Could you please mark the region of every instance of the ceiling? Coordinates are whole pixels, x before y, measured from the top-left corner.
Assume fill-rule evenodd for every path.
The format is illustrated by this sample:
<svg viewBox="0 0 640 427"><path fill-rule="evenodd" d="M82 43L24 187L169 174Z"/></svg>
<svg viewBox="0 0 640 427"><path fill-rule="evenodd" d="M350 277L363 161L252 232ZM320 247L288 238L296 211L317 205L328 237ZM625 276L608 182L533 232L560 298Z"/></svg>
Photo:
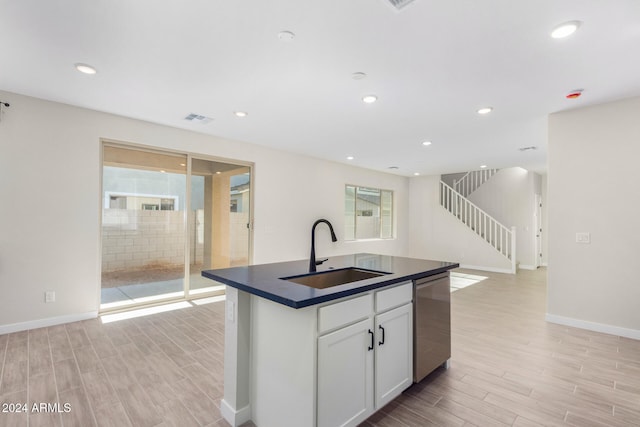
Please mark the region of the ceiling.
<svg viewBox="0 0 640 427"><path fill-rule="evenodd" d="M417 0L398 11L386 0L183 0L179 1L135 0L0 0L0 89L69 104L401 175L450 173L478 169L482 164L492 168L519 166L539 172L546 171L547 139L546 119L549 113L640 95L640 0ZM549 34L556 25L569 20L583 21L579 31L566 39L552 39ZM95 75L80 74L73 66L85 62L99 70ZM206 124L183 119L191 112L214 119ZM569 100L564 95L577 88L585 90L580 98ZM362 96L375 93L379 101L365 105ZM283 30L296 34L289 42L278 37ZM483 117L475 112L486 105L495 109ZM247 118L235 117L234 111L248 112ZM355 72L366 73L365 79L353 79ZM428 148L421 144L425 139L433 142ZM519 151L533 145L537 150Z"/></svg>

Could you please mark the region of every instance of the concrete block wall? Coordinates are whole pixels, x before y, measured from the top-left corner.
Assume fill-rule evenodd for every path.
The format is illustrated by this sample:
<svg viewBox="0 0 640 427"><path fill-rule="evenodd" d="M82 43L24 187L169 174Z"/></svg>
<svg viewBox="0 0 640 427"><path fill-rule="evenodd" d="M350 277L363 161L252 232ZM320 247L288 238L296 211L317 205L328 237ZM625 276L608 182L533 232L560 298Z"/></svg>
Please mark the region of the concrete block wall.
<svg viewBox="0 0 640 427"><path fill-rule="evenodd" d="M102 273L145 268L176 267L184 265L184 217L182 211L154 211L114 209L104 209L103 214L102 255ZM248 213L230 213L230 257L232 265L246 265L248 261L248 248L249 230L247 226L249 219ZM204 247L204 231L203 210L189 212L190 259L192 264L199 264L203 263Z"/></svg>
<svg viewBox="0 0 640 427"><path fill-rule="evenodd" d="M149 267L174 267L184 265L185 255L184 215L182 211L155 211L112 209L105 209L103 213L102 252L102 272L109 272Z"/></svg>

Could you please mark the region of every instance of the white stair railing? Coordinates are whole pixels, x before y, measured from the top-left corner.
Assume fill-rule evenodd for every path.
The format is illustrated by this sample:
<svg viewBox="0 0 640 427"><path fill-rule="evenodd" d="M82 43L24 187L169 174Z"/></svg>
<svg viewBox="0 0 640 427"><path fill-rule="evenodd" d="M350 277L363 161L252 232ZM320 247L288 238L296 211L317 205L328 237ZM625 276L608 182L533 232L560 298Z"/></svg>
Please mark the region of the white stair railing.
<svg viewBox="0 0 640 427"><path fill-rule="evenodd" d="M465 197L467 197L483 184L491 178L500 169L482 169L468 172L458 180L454 180L453 189Z"/></svg>
<svg viewBox="0 0 640 427"><path fill-rule="evenodd" d="M492 246L505 257L510 260L512 273L516 273L516 232L515 227L507 228L491 216L470 201L446 183L442 181L440 183L440 205L456 217L479 236Z"/></svg>

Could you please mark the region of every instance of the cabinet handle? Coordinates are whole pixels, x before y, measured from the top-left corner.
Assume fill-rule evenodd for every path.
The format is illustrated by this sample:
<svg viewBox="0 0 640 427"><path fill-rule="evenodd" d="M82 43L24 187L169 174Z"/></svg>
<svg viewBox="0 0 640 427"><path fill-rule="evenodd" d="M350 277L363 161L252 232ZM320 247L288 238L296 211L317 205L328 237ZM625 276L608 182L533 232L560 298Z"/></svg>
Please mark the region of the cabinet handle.
<svg viewBox="0 0 640 427"><path fill-rule="evenodd" d="M368 347L368 351L370 351L374 349L374 332L369 329L368 332L370 334L371 340L371 346Z"/></svg>
<svg viewBox="0 0 640 427"><path fill-rule="evenodd" d="M378 345L383 345L385 341L385 329L381 326L383 325L379 325L379 329L380 329L382 333L382 337L381 341L379 341Z"/></svg>

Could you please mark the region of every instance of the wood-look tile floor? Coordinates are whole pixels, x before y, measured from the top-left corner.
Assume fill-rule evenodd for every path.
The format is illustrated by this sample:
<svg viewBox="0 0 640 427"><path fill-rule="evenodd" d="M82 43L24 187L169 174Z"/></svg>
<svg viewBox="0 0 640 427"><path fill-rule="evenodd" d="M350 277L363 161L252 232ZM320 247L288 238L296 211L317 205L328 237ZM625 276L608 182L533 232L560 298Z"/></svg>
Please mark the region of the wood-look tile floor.
<svg viewBox="0 0 640 427"><path fill-rule="evenodd" d="M520 271L516 276L479 272L469 273L489 278L452 294L452 357L450 370L439 369L421 383L415 385L365 422L362 426L521 426L640 426L640 341L633 340L546 323L544 319L546 299L546 271ZM223 382L223 302L205 305L106 324L97 319L0 336L0 421L0 426L227 426L219 411ZM10 404L27 404L27 413L1 412ZM58 403L59 407L39 408L40 403Z"/></svg>
<svg viewBox="0 0 640 427"><path fill-rule="evenodd" d="M452 293L452 356L450 370L439 369L419 384L415 384L402 395L365 422L364 426L553 426L568 425L581 427L600 426L640 426L640 341L547 323L544 319L546 310L546 269L534 271L522 270L516 275L465 271L476 275L489 277L477 284Z"/></svg>

